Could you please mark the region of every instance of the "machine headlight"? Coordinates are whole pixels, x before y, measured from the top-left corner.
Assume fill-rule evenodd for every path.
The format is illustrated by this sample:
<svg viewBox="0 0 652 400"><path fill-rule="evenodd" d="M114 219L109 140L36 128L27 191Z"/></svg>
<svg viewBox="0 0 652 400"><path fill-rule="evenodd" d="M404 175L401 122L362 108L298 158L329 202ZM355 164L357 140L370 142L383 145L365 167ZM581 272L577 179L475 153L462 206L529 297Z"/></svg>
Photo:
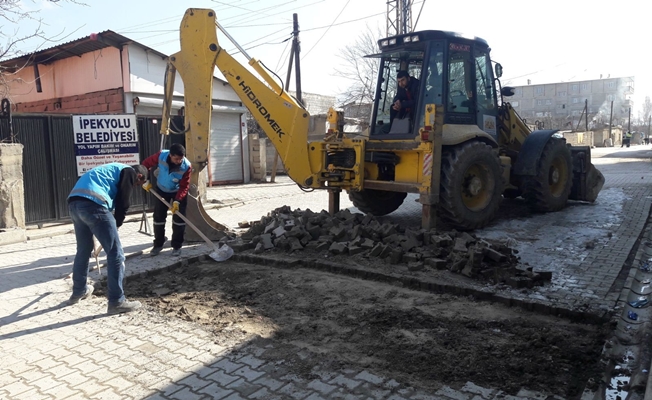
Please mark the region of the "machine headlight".
<svg viewBox="0 0 652 400"><path fill-rule="evenodd" d="M403 41L405 42L403 43L409 43L411 41L411 37L407 36L409 37L404 37Z"/></svg>
<svg viewBox="0 0 652 400"><path fill-rule="evenodd" d="M382 41L381 42L381 46L383 47L388 46L389 43L388 40L384 40Z"/></svg>
<svg viewBox="0 0 652 400"><path fill-rule="evenodd" d="M389 45L395 45L396 43L396 38L391 39L389 41Z"/></svg>
<svg viewBox="0 0 652 400"><path fill-rule="evenodd" d="M416 42L419 41L419 36L412 36L411 39L412 42Z"/></svg>

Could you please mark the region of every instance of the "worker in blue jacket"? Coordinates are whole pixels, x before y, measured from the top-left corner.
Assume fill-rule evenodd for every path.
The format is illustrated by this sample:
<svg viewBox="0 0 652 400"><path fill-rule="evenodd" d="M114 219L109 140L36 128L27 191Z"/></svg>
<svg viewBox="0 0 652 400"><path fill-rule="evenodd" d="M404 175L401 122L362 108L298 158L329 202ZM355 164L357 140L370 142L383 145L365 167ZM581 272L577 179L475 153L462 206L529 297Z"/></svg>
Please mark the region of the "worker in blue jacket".
<svg viewBox="0 0 652 400"><path fill-rule="evenodd" d="M145 159L142 164L157 177L157 185L154 189L150 181L145 182L143 189L147 191L154 190L167 202L172 205L169 210L173 214L172 235L171 245L173 249L171 256L180 256L183 243L186 223L177 215L177 211L184 215L187 205L187 196L189 189L192 170L190 161L185 157L186 151L183 145L176 143L171 145L170 149L158 152ZM162 202L156 200L153 214L154 224L154 243L149 255L154 256L160 254L167 239L165 235L165 227L168 209Z"/></svg>
<svg viewBox="0 0 652 400"><path fill-rule="evenodd" d="M147 169L140 165L131 166L119 163L110 163L98 166L88 171L79 179L68 197L69 212L74 226L77 245L77 250L73 265L73 288L69 303L74 304L89 297L93 291L93 286L87 284L89 261L94 246L93 236L97 237L107 256L107 270L108 304L107 313L114 314L133 311L141 307L140 301L126 301L123 288L124 268L125 257L118 233L118 228L122 225L130 205L130 198L133 188L146 182Z"/></svg>

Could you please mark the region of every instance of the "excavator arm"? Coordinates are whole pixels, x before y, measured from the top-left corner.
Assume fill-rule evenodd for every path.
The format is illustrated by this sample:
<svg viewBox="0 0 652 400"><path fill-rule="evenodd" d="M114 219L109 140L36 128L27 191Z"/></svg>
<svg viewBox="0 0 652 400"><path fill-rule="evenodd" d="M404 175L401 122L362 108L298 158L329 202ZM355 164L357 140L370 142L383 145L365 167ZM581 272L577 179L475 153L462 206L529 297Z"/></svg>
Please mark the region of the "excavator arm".
<svg viewBox="0 0 652 400"><path fill-rule="evenodd" d="M188 9L183 18L180 29L180 38L181 50L170 57L166 81L166 97L164 102L162 132L167 135L169 112L173 93L175 71L179 73L184 83L186 140L188 159L193 163L193 172L192 183L198 183L198 173L205 167L208 158L211 118L213 73L216 65L273 143L282 161L289 176L300 185L308 187L319 187L318 177L321 166L321 157L313 157L314 161L310 161L307 136L310 116L306 109L284 90L258 60L250 58L243 49L239 49L249 60L249 65L265 80L262 81L236 60L218 43L216 29L219 25L213 10L205 9Z"/></svg>

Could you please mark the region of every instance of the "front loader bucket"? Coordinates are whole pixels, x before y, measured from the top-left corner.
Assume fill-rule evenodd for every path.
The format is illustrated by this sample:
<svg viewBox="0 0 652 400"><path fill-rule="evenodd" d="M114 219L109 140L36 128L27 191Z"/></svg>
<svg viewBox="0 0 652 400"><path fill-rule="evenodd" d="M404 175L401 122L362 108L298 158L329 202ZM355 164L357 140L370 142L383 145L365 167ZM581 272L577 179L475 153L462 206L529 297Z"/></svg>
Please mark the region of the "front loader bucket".
<svg viewBox="0 0 652 400"><path fill-rule="evenodd" d="M199 198L188 193L187 200L186 217L205 235L212 241L216 241L225 237L229 228L213 220L206 212L203 207ZM185 240L189 242L202 242L205 240L191 229L186 229L185 234Z"/></svg>
<svg viewBox="0 0 652 400"><path fill-rule="evenodd" d="M604 176L591 162L590 146L572 146L571 151L573 163L573 184L569 198L575 200L593 202L596 200L605 182Z"/></svg>

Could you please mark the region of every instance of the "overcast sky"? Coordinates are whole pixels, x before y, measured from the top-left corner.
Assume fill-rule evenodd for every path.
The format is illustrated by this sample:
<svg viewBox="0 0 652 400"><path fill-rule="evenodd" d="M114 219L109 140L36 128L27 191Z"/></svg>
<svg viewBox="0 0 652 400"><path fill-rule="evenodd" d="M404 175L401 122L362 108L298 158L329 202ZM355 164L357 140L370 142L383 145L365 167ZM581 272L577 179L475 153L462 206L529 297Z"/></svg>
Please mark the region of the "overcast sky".
<svg viewBox="0 0 652 400"><path fill-rule="evenodd" d="M459 1L415 0L412 13L417 30L434 29L460 32L486 39L492 48L492 58L504 66L503 84L532 84L627 76L635 76L635 108L631 115L636 116L646 96L652 96L652 77L648 66L650 46L649 20L652 10L648 2L641 0L624 0L609 3L584 0L550 0L543 2L524 0L505 0L497 1L475 0ZM298 14L301 42L302 89L307 92L336 96L346 88L347 82L332 75L334 66L342 61L337 56L338 50L354 41L367 26L385 33L387 0L195 0L191 1L145 0L85 0L87 7L60 1L54 4L41 0L23 0L25 9L41 9L40 16L47 25L42 25L47 37L57 37L66 42L106 30L112 30L166 54L178 52L178 27L186 8L211 8L216 11L218 20L251 56L261 60L285 79L290 41L284 41L291 36L293 12ZM31 41L20 46L23 52L33 52L39 45L43 48L55 46L55 42L42 44ZM228 51L234 48L219 32L217 37ZM22 22L19 33L29 33L29 25ZM2 31L8 32L6 23Z"/></svg>

